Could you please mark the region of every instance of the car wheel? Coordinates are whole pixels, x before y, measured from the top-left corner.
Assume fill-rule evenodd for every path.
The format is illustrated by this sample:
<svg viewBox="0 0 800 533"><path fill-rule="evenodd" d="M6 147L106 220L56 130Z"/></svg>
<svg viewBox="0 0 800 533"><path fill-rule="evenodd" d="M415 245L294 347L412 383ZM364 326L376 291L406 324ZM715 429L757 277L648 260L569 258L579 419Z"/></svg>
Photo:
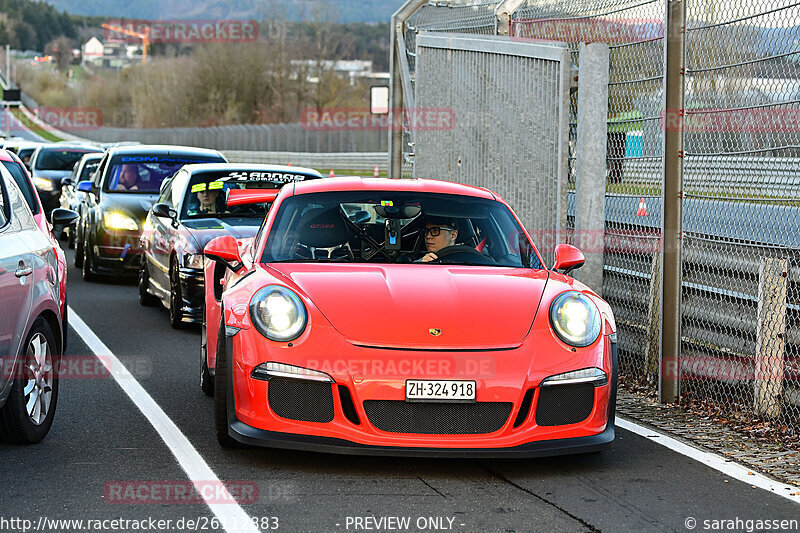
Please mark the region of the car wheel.
<svg viewBox="0 0 800 533"><path fill-rule="evenodd" d="M75 244L75 248L76 250L74 258L74 266L77 268L82 268L83 264L83 258L84 250L83 241L80 235L76 235Z"/></svg>
<svg viewBox="0 0 800 533"><path fill-rule="evenodd" d="M67 230L67 236L68 234L67 243L67 247L70 249L75 249L76 245L76 241L75 234L76 230L74 226Z"/></svg>
<svg viewBox="0 0 800 533"><path fill-rule="evenodd" d="M227 448L238 447L239 443L230 436L228 432L227 407L227 394L228 382L227 355L225 352L225 337L224 318L220 318L215 367L214 408L214 421L218 443L223 447ZM224 317L223 313L220 317Z"/></svg>
<svg viewBox="0 0 800 533"><path fill-rule="evenodd" d="M58 365L60 360L53 332L48 324L42 317L35 321L26 341L13 378L10 394L5 405L0 412L0 437L6 442L26 444L39 442L46 436L53 422L58 396Z"/></svg>
<svg viewBox="0 0 800 533"><path fill-rule="evenodd" d="M146 259L143 259L138 278L138 299L141 306L153 306L157 304L159 300L148 291L149 281L149 276L146 265Z"/></svg>
<svg viewBox="0 0 800 533"><path fill-rule="evenodd" d="M201 340L201 356L202 358L201 365L200 386L203 392L208 396L213 396L214 392L214 383L207 364L207 328L204 315L204 320L202 325Z"/></svg>
<svg viewBox="0 0 800 533"><path fill-rule="evenodd" d="M170 284L169 307L169 316L170 324L173 328L180 329L183 327L183 313L181 308L183 303L179 273L177 264L173 261L169 272Z"/></svg>
<svg viewBox="0 0 800 533"><path fill-rule="evenodd" d="M91 257L91 248L88 242L84 241L82 248L82 254L83 258L81 262L82 264L82 277L84 281L92 281L95 279L95 275L93 272Z"/></svg>
<svg viewBox="0 0 800 533"><path fill-rule="evenodd" d="M210 396L214 396L214 380L210 373L207 363L206 357L204 353L201 369L201 373L200 384L202 390L205 395Z"/></svg>

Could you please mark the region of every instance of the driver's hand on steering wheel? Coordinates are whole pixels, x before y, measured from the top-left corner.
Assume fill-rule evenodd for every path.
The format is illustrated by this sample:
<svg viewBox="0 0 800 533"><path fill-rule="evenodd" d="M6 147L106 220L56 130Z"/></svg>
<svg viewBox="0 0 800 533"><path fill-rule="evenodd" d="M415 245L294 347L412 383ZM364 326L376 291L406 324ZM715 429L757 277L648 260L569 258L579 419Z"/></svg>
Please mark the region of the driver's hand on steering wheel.
<svg viewBox="0 0 800 533"><path fill-rule="evenodd" d="M434 252L429 252L418 261L421 262L430 262L436 260L440 259L439 258Z"/></svg>

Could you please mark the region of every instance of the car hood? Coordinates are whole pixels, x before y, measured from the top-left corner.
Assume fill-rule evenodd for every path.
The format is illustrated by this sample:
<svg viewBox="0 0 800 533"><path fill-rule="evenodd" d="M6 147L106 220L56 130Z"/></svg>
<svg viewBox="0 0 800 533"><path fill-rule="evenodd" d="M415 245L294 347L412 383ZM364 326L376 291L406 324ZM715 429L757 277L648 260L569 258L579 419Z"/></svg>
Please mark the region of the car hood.
<svg viewBox="0 0 800 533"><path fill-rule="evenodd" d="M210 219L192 220L182 222L192 238L198 250L203 250L205 246L208 242L216 237L223 235L230 235L238 239L252 237L257 233L261 223L261 220L224 219L214 218Z"/></svg>
<svg viewBox="0 0 800 533"><path fill-rule="evenodd" d="M530 330L548 278L547 270L445 265L340 265L288 263L267 265L296 284L340 333L354 344L394 348L448 350L513 348L520 345Z"/></svg>
<svg viewBox="0 0 800 533"><path fill-rule="evenodd" d="M33 177L44 178L52 180L61 178L71 176L72 172L71 170L43 170L35 169L32 174Z"/></svg>
<svg viewBox="0 0 800 533"><path fill-rule="evenodd" d="M133 216L136 221L144 221L150 208L155 204L158 198L158 194L124 193L105 193L102 200L103 210L110 210L117 209L128 213Z"/></svg>

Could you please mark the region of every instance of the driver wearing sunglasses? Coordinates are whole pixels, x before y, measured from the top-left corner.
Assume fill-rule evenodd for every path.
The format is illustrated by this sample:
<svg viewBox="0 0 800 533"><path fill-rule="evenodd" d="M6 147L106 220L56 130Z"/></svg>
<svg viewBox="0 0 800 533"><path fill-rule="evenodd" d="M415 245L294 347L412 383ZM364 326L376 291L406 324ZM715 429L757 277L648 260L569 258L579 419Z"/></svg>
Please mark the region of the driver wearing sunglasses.
<svg viewBox="0 0 800 533"><path fill-rule="evenodd" d="M436 252L446 247L455 245L458 234L453 220L431 219L427 220L423 230L425 239L425 243L428 253L421 258L418 262L429 262L438 259Z"/></svg>

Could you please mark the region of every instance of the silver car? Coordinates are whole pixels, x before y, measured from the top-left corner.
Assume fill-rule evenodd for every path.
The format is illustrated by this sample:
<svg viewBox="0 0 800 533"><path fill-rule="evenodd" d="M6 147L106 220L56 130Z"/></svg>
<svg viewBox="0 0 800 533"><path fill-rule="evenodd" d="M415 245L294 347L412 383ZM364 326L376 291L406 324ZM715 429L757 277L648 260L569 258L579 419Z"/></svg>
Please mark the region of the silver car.
<svg viewBox="0 0 800 533"><path fill-rule="evenodd" d="M65 273L57 257L57 242L37 225L29 206L9 172L0 165L0 303L0 415L0 438L6 442L33 443L42 440L52 425L58 394L58 367L64 342L65 308L62 313L60 276ZM52 215L53 228L57 235L65 225L77 220L77 213L57 208Z"/></svg>
<svg viewBox="0 0 800 533"><path fill-rule="evenodd" d="M74 210L81 216L81 199L86 193L77 190L77 184L81 181L92 180L94 172L98 169L100 161L103 157L103 153L87 153L75 164L71 175L61 179L61 186L60 205L62 208ZM68 248L75 248L75 242L76 232L71 228L66 230L68 238Z"/></svg>

